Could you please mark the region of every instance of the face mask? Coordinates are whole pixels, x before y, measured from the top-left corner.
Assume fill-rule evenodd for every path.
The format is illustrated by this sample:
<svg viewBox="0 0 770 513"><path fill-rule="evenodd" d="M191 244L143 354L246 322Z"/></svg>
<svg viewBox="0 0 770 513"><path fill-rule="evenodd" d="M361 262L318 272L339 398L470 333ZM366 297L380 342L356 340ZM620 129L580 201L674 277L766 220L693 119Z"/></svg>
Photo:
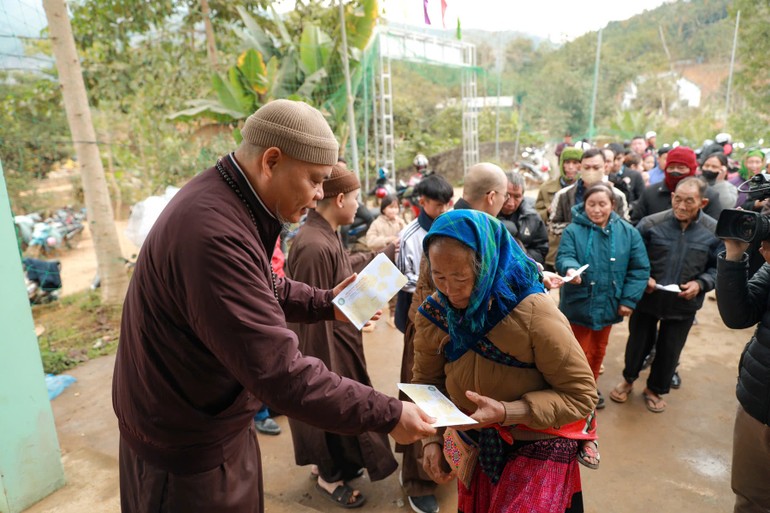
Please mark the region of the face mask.
<svg viewBox="0 0 770 513"><path fill-rule="evenodd" d="M702 170L702 175L707 182L712 185L714 184L720 172Z"/></svg>
<svg viewBox="0 0 770 513"><path fill-rule="evenodd" d="M585 184L591 185L598 182L602 181L605 176L603 171L589 170L581 171L580 176Z"/></svg>
<svg viewBox="0 0 770 513"><path fill-rule="evenodd" d="M674 178L678 178L687 176L687 174L679 172L667 172L668 175Z"/></svg>

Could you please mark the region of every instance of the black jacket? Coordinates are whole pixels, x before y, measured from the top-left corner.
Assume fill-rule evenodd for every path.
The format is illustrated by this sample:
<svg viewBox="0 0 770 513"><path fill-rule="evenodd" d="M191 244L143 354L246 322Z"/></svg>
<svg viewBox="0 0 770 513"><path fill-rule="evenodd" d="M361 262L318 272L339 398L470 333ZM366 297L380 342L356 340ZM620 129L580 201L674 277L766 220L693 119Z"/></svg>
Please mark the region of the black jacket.
<svg viewBox="0 0 770 513"><path fill-rule="evenodd" d="M736 395L741 405L749 415L766 425L770 425L770 265L764 264L751 279L747 279L748 260L745 254L741 262L725 261L724 254L720 254L718 259L717 288L717 299L719 311L723 321L729 328L742 329L757 324L756 331L746 346L740 358Z"/></svg>
<svg viewBox="0 0 770 513"><path fill-rule="evenodd" d="M537 262L543 264L549 247L548 242L548 234L546 226L539 214L534 208L531 198L524 197L517 211L509 215L498 214L498 219L500 219L509 231L512 236L522 245L528 255Z"/></svg>
<svg viewBox="0 0 770 513"><path fill-rule="evenodd" d="M675 284L680 285L693 280L700 284L701 292L691 300L682 299L674 292L656 290L649 294L645 293L637 305L638 310L654 315L661 319L684 319L693 315L702 306L705 294L715 287L717 254L725 248L722 243L714 234L716 221L701 211L698 218L683 231L671 209L643 218L637 226L646 247L651 266L650 275L660 286Z"/></svg>
<svg viewBox="0 0 770 513"><path fill-rule="evenodd" d="M641 195L631 206L630 218L632 224L636 225L642 218L671 208L671 192L664 181L650 185L645 188ZM707 206L702 210L708 215L714 219L718 219L722 209L720 205L718 195L712 190L707 187L705 197L710 200Z"/></svg>
<svg viewBox="0 0 770 513"><path fill-rule="evenodd" d="M623 166L619 172L610 174L609 179L617 188L625 194L629 206L640 197L645 188L645 182L640 172Z"/></svg>

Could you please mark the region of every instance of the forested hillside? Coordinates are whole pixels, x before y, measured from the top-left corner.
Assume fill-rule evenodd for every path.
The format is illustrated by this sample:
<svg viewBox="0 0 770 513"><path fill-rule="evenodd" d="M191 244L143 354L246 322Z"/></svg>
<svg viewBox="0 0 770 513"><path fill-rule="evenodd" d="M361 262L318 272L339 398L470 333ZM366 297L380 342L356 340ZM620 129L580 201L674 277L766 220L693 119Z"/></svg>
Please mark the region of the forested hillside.
<svg viewBox="0 0 770 513"><path fill-rule="evenodd" d="M756 110L747 115L747 97L754 97L754 105L770 104L758 83L768 76L768 67L756 64L748 75L745 63L763 42L755 32L769 26L768 1L693 0L668 3L623 21L611 22L603 30L598 82L594 138L621 140L655 129L666 142L676 140L695 145L725 129L749 144L770 134L758 122ZM469 29L463 35L464 40L476 43L479 69L479 95L498 96L512 96L520 100L523 143L558 140L566 130L578 137L588 136L598 33L591 32L560 46L513 32L493 33ZM400 165L408 165L408 155L418 151L436 153L461 144L461 126L451 121L460 119L459 108L435 108L450 99L460 96L460 73L428 66L399 64L394 69L395 101L400 149ZM724 123L725 97L736 12L743 9L730 121ZM676 82L679 77L688 79L700 88L701 100L697 108L680 106ZM519 115L517 109L503 108L500 115L499 140L510 141L515 137ZM480 117L480 139L482 143L496 140L495 109L485 109ZM634 81L638 92L626 110L621 109L622 92ZM751 87L741 86L742 73L754 83ZM498 75L497 56L502 58L502 70Z"/></svg>
<svg viewBox="0 0 770 513"><path fill-rule="evenodd" d="M702 110L715 114L723 105L735 21L728 8L733 3L726 0L693 0L666 4L623 21L611 22L603 29L596 112L597 133L611 136L628 137L650 125L663 124L670 113L677 125L684 119L703 114L691 111L669 112L676 102L675 86L670 78L656 78L658 74L672 71L696 83L703 91ZM559 47L522 36L515 37L500 49L497 34L474 32L467 33L467 38L477 44L479 64L485 70L483 94L497 95L496 58L499 51L503 51L503 70L500 77L502 95L521 96L525 112L524 120L526 128L558 138L565 130L583 136L588 130L598 32L591 32ZM639 77L653 77L641 84L629 116L619 112L624 87Z"/></svg>

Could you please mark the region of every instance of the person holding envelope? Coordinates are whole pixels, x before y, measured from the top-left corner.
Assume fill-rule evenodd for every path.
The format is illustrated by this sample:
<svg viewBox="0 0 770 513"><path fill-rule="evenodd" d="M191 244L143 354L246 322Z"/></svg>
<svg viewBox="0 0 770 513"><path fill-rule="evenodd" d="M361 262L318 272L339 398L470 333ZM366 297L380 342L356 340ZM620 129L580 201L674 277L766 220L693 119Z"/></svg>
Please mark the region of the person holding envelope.
<svg viewBox="0 0 770 513"><path fill-rule="evenodd" d="M357 199L360 189L360 182L354 173L338 165L333 165L330 177L323 182L323 199L319 201L315 210L309 210L305 224L300 228L291 246L285 268L287 277L321 289L340 282L340 277L352 276L354 267L361 268L375 257L375 253L359 253L349 254L343 245L338 232L338 227L351 223L358 206ZM332 433L295 419L289 419L297 465L315 465L311 472L317 480L318 491L340 506L348 508L362 506L366 498L348 482L361 476L365 467L372 481L383 479L395 471L397 467L387 436L381 433L369 432L354 436L346 436ZM317 357L330 369L340 375L370 386L371 381L367 372L361 332L351 323L334 320L311 324L290 323L288 327L297 334L301 354Z"/></svg>
<svg viewBox="0 0 770 513"><path fill-rule="evenodd" d="M592 414L598 399L593 373L567 321L545 291L536 263L527 257L498 219L481 212L457 209L437 218L423 243L436 291L421 305L416 316L415 359L412 382L437 386L461 409L477 421L476 425L446 429L442 436L423 439L423 465L435 482L446 482L458 476L458 508L460 512L492 511L499 512L582 512L582 496L578 462L578 440L596 437Z"/></svg>
<svg viewBox="0 0 770 513"><path fill-rule="evenodd" d="M564 230L556 259L556 268L559 273L567 277L575 276L561 289L559 308L569 321L574 334L585 353L594 376L598 380L612 325L621 321L632 313L645 290L650 271L650 266L645 246L638 231L614 212L615 197L610 186L603 183L596 183L584 192L584 201L572 207L572 221ZM587 441L582 444L578 457L579 462L595 470L600 463L597 441ZM599 392L598 410L605 406L603 395ZM576 274L585 264L589 265L582 274Z"/></svg>

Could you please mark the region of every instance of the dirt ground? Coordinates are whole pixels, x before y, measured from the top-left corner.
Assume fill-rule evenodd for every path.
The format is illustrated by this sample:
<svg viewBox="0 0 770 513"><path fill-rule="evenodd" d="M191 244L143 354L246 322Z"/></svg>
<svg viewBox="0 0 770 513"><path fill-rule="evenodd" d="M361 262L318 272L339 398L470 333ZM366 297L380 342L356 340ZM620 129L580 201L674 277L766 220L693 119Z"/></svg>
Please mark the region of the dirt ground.
<svg viewBox="0 0 770 513"><path fill-rule="evenodd" d="M707 299L691 332L681 360L682 388L666 396L668 411L656 415L646 410L641 396L646 370L627 403L618 405L608 400L606 409L599 411L601 466L597 472L582 468L586 512L635 513L689 511L704 513L731 511L733 499L729 483L733 421L737 403L734 394L738 357L752 330L729 330L720 321L714 300ZM114 356L92 360L69 372L79 380L52 402L68 485L27 510L31 513L119 512L118 459L118 430L111 404L111 381ZM268 512L339 511L316 492L307 467L295 466L287 417L276 418L284 433L275 437L260 436ZM363 335L369 370L376 389L395 395L402 349L402 335L380 321L373 333ZM369 499L363 510L375 513L410 511L395 474L380 482L372 483L365 477L355 483ZM65 292L89 286L95 267L87 237L77 249L62 256ZM627 327L627 322L614 327L605 363L607 372L598 380L605 397L620 378ZM442 512L456 511L454 484L440 487L438 494ZM124 246L127 257L136 249Z"/></svg>
<svg viewBox="0 0 770 513"><path fill-rule="evenodd" d="M86 289L90 286L96 273L96 266L93 243L87 222L82 235L75 248L68 250L60 250L59 254L52 257L59 260L62 265L62 283L61 296L66 295ZM127 258L131 258L138 252L138 248L125 237L124 231L127 224L127 220L115 221L123 256Z"/></svg>

